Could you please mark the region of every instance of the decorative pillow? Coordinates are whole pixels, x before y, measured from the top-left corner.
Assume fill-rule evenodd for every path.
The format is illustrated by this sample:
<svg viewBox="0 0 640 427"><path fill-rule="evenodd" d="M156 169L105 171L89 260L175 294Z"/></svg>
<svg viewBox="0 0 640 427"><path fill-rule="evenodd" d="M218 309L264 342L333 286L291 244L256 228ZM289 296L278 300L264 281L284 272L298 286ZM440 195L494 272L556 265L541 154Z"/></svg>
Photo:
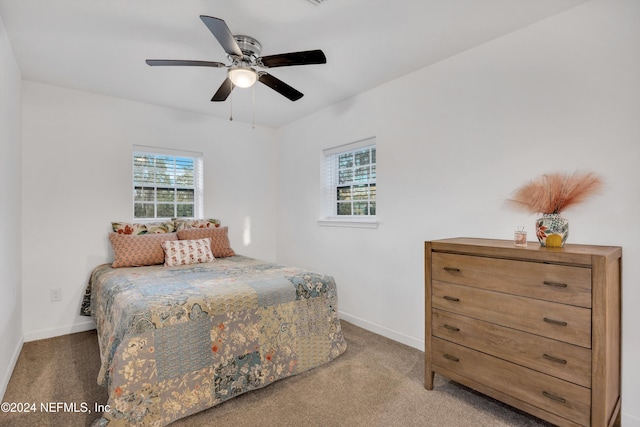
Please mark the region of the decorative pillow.
<svg viewBox="0 0 640 427"><path fill-rule="evenodd" d="M148 234L159 234L176 232L173 220L168 222L139 223L112 222L113 231L119 234L135 235Z"/></svg>
<svg viewBox="0 0 640 427"><path fill-rule="evenodd" d="M212 228L220 226L220 221L214 218L204 219L182 219L174 218L173 220L175 227L176 231L193 228Z"/></svg>
<svg viewBox="0 0 640 427"><path fill-rule="evenodd" d="M209 228L193 228L181 230L177 232L178 239L183 240L187 240L207 238L211 238L211 250L214 256L218 258L234 256L235 254L234 250L230 247L230 242L228 236L228 226L223 227Z"/></svg>
<svg viewBox="0 0 640 427"><path fill-rule="evenodd" d="M164 265L169 266L185 265L199 263L206 263L216 261L211 251L211 238L202 238L204 239L188 240L166 241L161 244L165 254Z"/></svg>
<svg viewBox="0 0 640 427"><path fill-rule="evenodd" d="M151 234L134 235L113 233L109 233L109 239L114 252L115 259L111 267L133 267L162 264L165 260L165 255L161 244L166 241L176 241L177 237L176 233Z"/></svg>

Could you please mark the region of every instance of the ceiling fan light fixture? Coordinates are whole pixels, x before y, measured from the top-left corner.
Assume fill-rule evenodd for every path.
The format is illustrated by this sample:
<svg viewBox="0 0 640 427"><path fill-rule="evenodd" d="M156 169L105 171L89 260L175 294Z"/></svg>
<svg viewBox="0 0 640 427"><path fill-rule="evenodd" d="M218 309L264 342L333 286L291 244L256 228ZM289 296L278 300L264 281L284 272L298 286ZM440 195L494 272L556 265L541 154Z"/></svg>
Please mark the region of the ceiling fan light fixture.
<svg viewBox="0 0 640 427"><path fill-rule="evenodd" d="M257 80L257 73L253 68L244 66L231 66L228 71L228 76L232 83L236 86L242 88L247 88L252 86Z"/></svg>

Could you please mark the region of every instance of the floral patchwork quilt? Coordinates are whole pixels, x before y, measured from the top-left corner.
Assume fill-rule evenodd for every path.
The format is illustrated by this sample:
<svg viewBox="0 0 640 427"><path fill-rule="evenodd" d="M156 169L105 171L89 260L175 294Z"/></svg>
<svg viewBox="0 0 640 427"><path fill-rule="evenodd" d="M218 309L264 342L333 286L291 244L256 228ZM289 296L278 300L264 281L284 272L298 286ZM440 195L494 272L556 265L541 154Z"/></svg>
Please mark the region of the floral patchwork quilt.
<svg viewBox="0 0 640 427"><path fill-rule="evenodd" d="M242 256L233 256L208 263L174 267L155 266L126 268L115 268L103 264L93 271L87 292L88 310L96 322L101 356L101 366L98 382L108 388L108 410L93 426L166 425L178 419L218 404L239 394L266 386L276 381L305 371L331 361L346 350L338 316L336 283L332 277Z"/></svg>

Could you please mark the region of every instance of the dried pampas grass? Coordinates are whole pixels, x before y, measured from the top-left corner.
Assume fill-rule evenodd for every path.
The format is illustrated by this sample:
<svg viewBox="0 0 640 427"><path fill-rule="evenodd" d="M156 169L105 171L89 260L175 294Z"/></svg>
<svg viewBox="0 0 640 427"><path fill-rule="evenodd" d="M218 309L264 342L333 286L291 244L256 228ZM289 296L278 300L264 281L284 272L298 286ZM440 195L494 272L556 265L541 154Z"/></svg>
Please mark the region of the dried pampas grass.
<svg viewBox="0 0 640 427"><path fill-rule="evenodd" d="M570 174L556 173L543 175L533 180L516 190L512 198L507 200L509 206L532 213L541 213L546 214L559 213L569 207L579 204L595 193L599 191L602 185L601 179L594 173L576 173Z"/></svg>

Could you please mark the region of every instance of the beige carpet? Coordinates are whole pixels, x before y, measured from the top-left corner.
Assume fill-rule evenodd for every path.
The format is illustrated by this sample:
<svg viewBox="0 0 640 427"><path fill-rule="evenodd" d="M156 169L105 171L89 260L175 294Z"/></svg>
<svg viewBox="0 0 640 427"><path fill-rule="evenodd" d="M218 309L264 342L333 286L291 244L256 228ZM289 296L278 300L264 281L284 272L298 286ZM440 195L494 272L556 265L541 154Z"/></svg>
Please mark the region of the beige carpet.
<svg viewBox="0 0 640 427"><path fill-rule="evenodd" d="M549 426L549 424L436 375L436 385L432 392L423 388L424 353L342 321L344 333L348 343L348 351L333 362L297 376L277 382L265 388L247 393L208 410L177 421L171 427L204 426L429 426L481 427L520 426ZM92 410L96 403L105 405L107 398L106 391L95 383L100 364L95 330L50 339L25 343L4 397L4 402L34 402L39 412L16 414L0 413L0 425L13 427L86 426L99 416L94 413L42 413L39 409L41 403L75 403L79 411L83 402Z"/></svg>

